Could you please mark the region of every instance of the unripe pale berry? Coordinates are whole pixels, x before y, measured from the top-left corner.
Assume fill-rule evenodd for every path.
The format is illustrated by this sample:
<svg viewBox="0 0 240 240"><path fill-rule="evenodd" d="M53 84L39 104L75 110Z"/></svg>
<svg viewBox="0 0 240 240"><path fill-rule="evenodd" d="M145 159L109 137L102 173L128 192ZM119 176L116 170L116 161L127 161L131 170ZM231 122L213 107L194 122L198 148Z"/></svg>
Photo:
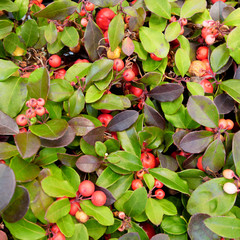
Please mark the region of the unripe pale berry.
<svg viewBox="0 0 240 240"><path fill-rule="evenodd" d="M223 189L226 193L231 194L235 194L237 191L237 186L233 183L228 182L224 184Z"/></svg>
<svg viewBox="0 0 240 240"><path fill-rule="evenodd" d="M205 41L208 45L212 45L215 41L215 39L214 35L210 34L211 35L207 35L205 39Z"/></svg>
<svg viewBox="0 0 240 240"><path fill-rule="evenodd" d="M225 177L227 179L232 179L233 178L235 174L234 173L231 169L225 169L223 172L223 177Z"/></svg>
<svg viewBox="0 0 240 240"><path fill-rule="evenodd" d="M119 213L118 211L118 216L120 219L124 219L126 215L125 214L124 212L120 211Z"/></svg>
<svg viewBox="0 0 240 240"><path fill-rule="evenodd" d="M76 218L78 222L82 223L86 223L88 221L89 217L86 213L80 210L81 211L77 211L75 215L75 219Z"/></svg>

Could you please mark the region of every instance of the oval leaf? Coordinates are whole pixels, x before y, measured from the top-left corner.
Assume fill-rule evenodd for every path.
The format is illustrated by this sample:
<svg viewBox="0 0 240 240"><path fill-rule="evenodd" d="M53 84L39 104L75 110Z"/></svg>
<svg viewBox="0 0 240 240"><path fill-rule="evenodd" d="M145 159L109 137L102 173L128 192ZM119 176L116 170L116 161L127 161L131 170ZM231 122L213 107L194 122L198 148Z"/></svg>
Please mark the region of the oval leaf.
<svg viewBox="0 0 240 240"><path fill-rule="evenodd" d="M84 155L80 157L79 157L76 163L77 168L82 171L88 173L94 172L95 171L100 167L101 163L97 157L90 155Z"/></svg>

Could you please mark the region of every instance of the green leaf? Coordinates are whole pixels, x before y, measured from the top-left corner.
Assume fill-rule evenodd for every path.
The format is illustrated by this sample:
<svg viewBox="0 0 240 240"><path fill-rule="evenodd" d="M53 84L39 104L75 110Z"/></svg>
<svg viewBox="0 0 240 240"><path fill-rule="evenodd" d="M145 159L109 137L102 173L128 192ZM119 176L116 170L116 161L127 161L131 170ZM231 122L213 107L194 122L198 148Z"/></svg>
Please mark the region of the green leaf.
<svg viewBox="0 0 240 240"><path fill-rule="evenodd" d="M199 83L195 82L187 82L187 87L189 92L193 95L199 95L204 96L204 90L203 88Z"/></svg>
<svg viewBox="0 0 240 240"><path fill-rule="evenodd" d="M76 196L76 192L69 182L64 180L61 180L52 176L48 176L42 180L41 184L44 191L44 192L50 196L55 197L64 197L62 196L72 197L72 198Z"/></svg>
<svg viewBox="0 0 240 240"><path fill-rule="evenodd" d="M195 14L201 12L203 12L206 8L207 4L206 0L200 0L196 2L194 2L191 0L186 0L181 8L181 12L180 17L183 18L187 18L191 17Z"/></svg>
<svg viewBox="0 0 240 240"><path fill-rule="evenodd" d="M150 174L152 174L156 179L160 181L165 185L170 188L181 192L184 193L189 194L189 191L187 183L178 176L178 174L168 169L164 168L155 168L149 170Z"/></svg>
<svg viewBox="0 0 240 240"><path fill-rule="evenodd" d="M114 51L118 46L121 42L124 36L124 22L122 16L122 14L117 14L112 20L109 25L108 31L109 41L111 49L111 51ZM117 32L116 30L117 28Z"/></svg>
<svg viewBox="0 0 240 240"><path fill-rule="evenodd" d="M95 85L91 85L87 90L86 92L85 99L86 103L92 103L98 101L103 95L105 91L106 90L99 90Z"/></svg>
<svg viewBox="0 0 240 240"><path fill-rule="evenodd" d="M228 61L230 56L229 57L229 52L227 48L225 43L224 43L215 48L212 52L210 57L210 61L211 67L214 73L220 70Z"/></svg>
<svg viewBox="0 0 240 240"><path fill-rule="evenodd" d="M215 178L200 185L192 194L187 204L187 211L192 215L196 213L205 213L211 215L209 216L214 216L223 215L229 211L231 209L235 202L236 198L236 194L228 194L223 191L223 187L224 183L230 181L224 178Z"/></svg>
<svg viewBox="0 0 240 240"><path fill-rule="evenodd" d="M167 26L167 27L165 31L165 37L168 42L170 42L177 38L179 35L181 31L181 27L179 23L180 22L173 22L171 23Z"/></svg>
<svg viewBox="0 0 240 240"><path fill-rule="evenodd" d="M106 231L107 227L100 224L96 220L92 218L93 219L90 219L84 224L87 229L88 235L94 239L99 239ZM87 240L90 238L85 239ZM75 239L78 240L80 239Z"/></svg>
<svg viewBox="0 0 240 240"><path fill-rule="evenodd" d="M55 223L61 218L68 214L70 210L70 204L69 199L62 199L54 202L49 206L46 212L45 219L49 221L51 223Z"/></svg>
<svg viewBox="0 0 240 240"><path fill-rule="evenodd" d="M19 153L16 146L14 145L12 145L6 142L0 142L0 158L3 159L7 159L18 154L19 154Z"/></svg>
<svg viewBox="0 0 240 240"><path fill-rule="evenodd" d="M240 24L240 9L238 8L236 9L229 14L225 19L223 23L224 24L230 26L236 26Z"/></svg>
<svg viewBox="0 0 240 240"><path fill-rule="evenodd" d="M147 8L152 12L162 17L169 19L171 18L171 6L168 0L154 1L154 2L150 0L144 0L145 3Z"/></svg>
<svg viewBox="0 0 240 240"><path fill-rule="evenodd" d="M150 174L146 173L143 175L143 177L144 181L149 189L152 189L154 187L155 181L154 177Z"/></svg>
<svg viewBox="0 0 240 240"><path fill-rule="evenodd" d="M139 36L143 46L146 51L150 53L154 53L157 57L164 58L167 56L170 47L168 42L166 40L164 35L161 31L153 29L146 27L141 27L139 31Z"/></svg>
<svg viewBox="0 0 240 240"><path fill-rule="evenodd" d="M132 41L134 45L134 52L137 53L138 57L142 60L146 60L147 58L148 53L145 51L141 43L134 40Z"/></svg>
<svg viewBox="0 0 240 240"><path fill-rule="evenodd" d="M149 238L147 234L143 229L142 227L141 227L136 223L132 221L129 223L131 224L131 228L128 229L128 234L122 236L119 240L141 240L139 239L144 240L149 240ZM126 235L126 239L125 237Z"/></svg>
<svg viewBox="0 0 240 240"><path fill-rule="evenodd" d="M88 240L89 238L88 230L84 224L78 223L76 224L75 225L75 229L74 234L70 237L66 239L69 240L80 240L78 239L84 240Z"/></svg>
<svg viewBox="0 0 240 240"><path fill-rule="evenodd" d="M77 8L77 3L70 1L66 0L62 0L60 1L56 1L47 5L47 7L40 11L34 14L34 16L38 18L41 17L42 17L54 20L63 20L68 16L72 14Z"/></svg>
<svg viewBox="0 0 240 240"><path fill-rule="evenodd" d="M161 102L161 107L163 111L165 114L169 114L171 115L177 112L178 111L182 104L183 98L183 94L181 94L180 97L179 97L173 101L169 102Z"/></svg>
<svg viewBox="0 0 240 240"><path fill-rule="evenodd" d="M114 184L114 183L118 181L121 176L121 175L118 174L111 170L112 169L108 167L104 169L104 170L98 178L96 182L96 185L103 187L103 188L107 188Z"/></svg>
<svg viewBox="0 0 240 240"><path fill-rule="evenodd" d="M187 106L187 108L188 112L193 119L200 124L204 126L212 128L216 128L218 125L219 116L217 108L215 104L208 98L204 96L191 96L188 101Z"/></svg>
<svg viewBox="0 0 240 240"><path fill-rule="evenodd" d="M12 158L9 166L11 167L15 174L16 180L19 182L28 182L35 179L38 175L40 172L40 168L36 165L32 163L30 163L24 160L19 156L15 156L17 157Z"/></svg>
<svg viewBox="0 0 240 240"><path fill-rule="evenodd" d="M204 220L204 223L210 230L219 235L226 238L239 238L240 236L240 219L235 218L226 216L217 216L215 217L211 217L207 219Z"/></svg>
<svg viewBox="0 0 240 240"><path fill-rule="evenodd" d="M238 79L231 79L229 80L223 81L220 86L222 90L223 90L229 95L236 101L239 103L240 103L240 83Z"/></svg>
<svg viewBox="0 0 240 240"><path fill-rule="evenodd" d="M48 95L50 82L50 78L48 72L46 68L38 68L32 73L28 79L28 83L27 86L28 90L28 94L30 97L38 99L38 98L42 98L46 100Z"/></svg>
<svg viewBox="0 0 240 240"><path fill-rule="evenodd" d="M66 166L62 166L61 168L63 175L64 179L68 181L72 186L75 190L77 193L78 189L80 182L80 178L78 173L71 167Z"/></svg>
<svg viewBox="0 0 240 240"><path fill-rule="evenodd" d="M57 225L62 233L67 237L72 237L74 233L75 229L75 225L73 219L73 217L69 214L61 218L57 221Z"/></svg>
<svg viewBox="0 0 240 240"><path fill-rule="evenodd" d="M14 3L10 0L4 0L0 2L0 10L5 10L9 12L14 12L19 10L18 5Z"/></svg>
<svg viewBox="0 0 240 240"><path fill-rule="evenodd" d="M164 231L170 234L179 235L185 233L187 230L187 224L184 220L184 219L178 216L165 216L162 222L161 226Z"/></svg>
<svg viewBox="0 0 240 240"><path fill-rule="evenodd" d="M58 34L56 26L53 22L51 22L45 27L44 32L44 36L47 42L51 44L53 44L57 39Z"/></svg>
<svg viewBox="0 0 240 240"><path fill-rule="evenodd" d="M161 200L157 200L159 205L161 206L164 214L167 215L176 215L177 213L177 209L175 205L170 201L166 199L159 199Z"/></svg>
<svg viewBox="0 0 240 240"><path fill-rule="evenodd" d="M32 46L38 41L39 35L39 31L38 26L35 20L31 19L27 21L21 26L21 36L25 42L26 46L28 47Z"/></svg>
<svg viewBox="0 0 240 240"><path fill-rule="evenodd" d="M0 81L5 80L8 78L19 69L19 67L11 61L0 59L0 69L1 73L0 77Z"/></svg>
<svg viewBox="0 0 240 240"><path fill-rule="evenodd" d="M29 127L30 131L34 134L44 139L53 140L55 140L63 136L67 129L68 125L68 123L63 119L52 119L54 120L47 121L47 122L40 125L33 125Z"/></svg>
<svg viewBox="0 0 240 240"><path fill-rule="evenodd" d="M61 40L63 44L69 47L74 47L78 45L79 41L79 35L76 29L77 28L71 27L64 27L64 31L62 33Z"/></svg>
<svg viewBox="0 0 240 240"><path fill-rule="evenodd" d="M23 159L31 157L38 152L38 151L40 147L40 139L36 136L30 132L24 132L16 135L14 139L19 152Z"/></svg>
<svg viewBox="0 0 240 240"><path fill-rule="evenodd" d="M17 34L12 32L13 33L11 33L5 37L3 43L5 50L14 56L21 56L25 54L26 52L26 47L23 42L21 42L18 35Z"/></svg>
<svg viewBox="0 0 240 240"><path fill-rule="evenodd" d="M70 117L74 117L80 114L82 110L83 110L85 105L85 101L84 96L81 90L79 89L75 91L73 95L69 98L68 103L68 109L69 115Z"/></svg>
<svg viewBox="0 0 240 240"><path fill-rule="evenodd" d="M57 36L57 40L51 44L49 42L47 45L47 49L50 54L54 54L59 52L64 46L65 45L61 42L61 38L62 32L59 32Z"/></svg>
<svg viewBox="0 0 240 240"><path fill-rule="evenodd" d="M175 59L176 65L178 69L182 76L183 78L184 76L187 72L189 68L191 63L188 53L184 49L180 48L179 48L176 53L175 55Z"/></svg>
<svg viewBox="0 0 240 240"><path fill-rule="evenodd" d="M124 207L125 211L125 213L128 215L126 216L134 217L140 215L145 209L147 202L147 192L145 188L144 187L140 187L142 188L139 188L134 191L133 192L129 198L125 203L123 207Z"/></svg>
<svg viewBox="0 0 240 240"><path fill-rule="evenodd" d="M95 150L98 155L102 157L104 157L107 151L107 148L105 144L99 141L98 140L95 144Z"/></svg>
<svg viewBox="0 0 240 240"><path fill-rule="evenodd" d="M0 20L0 39L2 39L8 35L12 30L13 26L13 22L12 22L8 20Z"/></svg>
<svg viewBox="0 0 240 240"><path fill-rule="evenodd" d="M46 231L38 225L31 222L25 219L22 219L14 223L9 223L5 221L4 222L7 228L8 228L12 235L16 237L17 238L27 240L36 240L42 238L46 235Z"/></svg>
<svg viewBox="0 0 240 240"><path fill-rule="evenodd" d="M240 145L239 147L240 141L240 131L238 131L238 132L234 134L232 145L232 150L234 163L236 170L236 172L239 176L240 174Z"/></svg>
<svg viewBox="0 0 240 240"><path fill-rule="evenodd" d="M89 200L85 200L80 202L80 205L83 210L87 215L92 216L98 221L101 225L108 226L112 225L114 222L114 220L112 212L108 207L104 206L97 206L93 205L91 201Z"/></svg>
<svg viewBox="0 0 240 240"><path fill-rule="evenodd" d="M163 214L164 214L162 206L159 204L161 200L158 200L153 198L149 198L147 199L146 210L146 214L151 222L156 225L158 225L162 222Z"/></svg>

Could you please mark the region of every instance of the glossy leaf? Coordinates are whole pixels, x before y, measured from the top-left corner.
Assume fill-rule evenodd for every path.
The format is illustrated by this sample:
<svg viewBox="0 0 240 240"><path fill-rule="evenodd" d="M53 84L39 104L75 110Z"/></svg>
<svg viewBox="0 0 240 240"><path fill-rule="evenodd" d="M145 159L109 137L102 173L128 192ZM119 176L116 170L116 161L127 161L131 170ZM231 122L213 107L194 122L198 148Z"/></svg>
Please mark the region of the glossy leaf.
<svg viewBox="0 0 240 240"><path fill-rule="evenodd" d="M102 187L107 188L114 184L114 183L122 176L118 174L111 170L112 169L108 167L104 169L104 170L98 178L96 183L97 185Z"/></svg>
<svg viewBox="0 0 240 240"><path fill-rule="evenodd" d="M235 27L229 34L227 40L227 46L229 50L230 54L230 55L238 64L240 63L240 59L239 55L240 51L239 47L240 35L240 27ZM238 11L240 10L238 9L237 9Z"/></svg>
<svg viewBox="0 0 240 240"><path fill-rule="evenodd" d="M185 233L187 230L186 222L181 217L177 216L165 216L163 220L161 226L165 232L169 233L170 234L179 235Z"/></svg>
<svg viewBox="0 0 240 240"><path fill-rule="evenodd" d="M18 126L14 120L6 114L1 111L0 112L0 135L13 135L18 133L19 131Z"/></svg>
<svg viewBox="0 0 240 240"><path fill-rule="evenodd" d="M240 135L240 131L238 131L238 132L234 134L232 145L232 150L234 163L236 170L237 174L240 174L240 147L239 145L240 141L239 143Z"/></svg>
<svg viewBox="0 0 240 240"><path fill-rule="evenodd" d="M100 238L106 231L107 227L102 225L97 221L93 218L91 219L89 219L84 225L87 229L88 235L93 238L96 239ZM87 240L90 238L85 239ZM77 238L76 240L78 240Z"/></svg>
<svg viewBox="0 0 240 240"><path fill-rule="evenodd" d="M200 124L204 126L212 128L216 128L218 125L218 121L219 119L217 107L215 105L210 99L204 96L191 96L188 101L187 106L187 108L188 112L193 119Z"/></svg>
<svg viewBox="0 0 240 240"><path fill-rule="evenodd" d="M82 117L77 117L73 118L67 123L74 129L76 136L82 136L86 135L89 131L93 130L95 127L92 121L86 118Z"/></svg>
<svg viewBox="0 0 240 240"><path fill-rule="evenodd" d="M5 20L0 20L0 39L2 39L8 35L12 30L13 26L13 23L11 21Z"/></svg>
<svg viewBox="0 0 240 240"><path fill-rule="evenodd" d="M236 196L236 194L228 194L223 191L223 184L229 181L224 178L216 178L211 180L210 180L200 185L192 194L187 204L187 211L192 215L198 213L203 213L208 214L211 216L215 216L222 215L226 213L231 209L235 202Z"/></svg>
<svg viewBox="0 0 240 240"><path fill-rule="evenodd" d="M170 42L177 38L179 35L181 30L181 26L180 26L179 22L173 22L171 23L167 26L167 27L165 31L165 36L167 41Z"/></svg>
<svg viewBox="0 0 240 240"><path fill-rule="evenodd" d="M36 136L30 132L23 132L25 133L20 133L18 134L14 137L15 143L17 147L19 152L23 159L33 156L35 154L36 154L40 147L40 139Z"/></svg>
<svg viewBox="0 0 240 240"><path fill-rule="evenodd" d="M2 81L6 79L11 76L14 72L16 72L19 68L16 64L10 61L6 60L0 59L0 68L1 72L0 81Z"/></svg>
<svg viewBox="0 0 240 240"><path fill-rule="evenodd" d="M236 101L239 103L240 103L240 87L239 80L237 79L229 79L231 80L227 80L223 82L222 83L220 86L223 91L224 91L229 95Z"/></svg>
<svg viewBox="0 0 240 240"><path fill-rule="evenodd" d="M187 194L189 194L189 191L187 183L178 176L177 173L165 168L153 168L155 169L150 169L149 171L154 177L160 181L165 185L170 188L181 192Z"/></svg>
<svg viewBox="0 0 240 240"><path fill-rule="evenodd" d="M225 19L223 23L226 25L231 26L235 26L239 25L240 21L239 12L240 14L240 10L239 8L230 13L226 19Z"/></svg>
<svg viewBox="0 0 240 240"><path fill-rule="evenodd" d="M79 157L76 163L77 168L83 172L85 172L90 173L95 171L100 167L101 163L97 157L90 155L81 155L83 156Z"/></svg>
<svg viewBox="0 0 240 240"><path fill-rule="evenodd" d="M199 1L194 3L194 2L190 0L186 0L188 1L185 1L181 9L181 15L180 13L181 18L188 18L192 16L197 13L202 12L206 9L206 6L207 4L205 0L199 0Z"/></svg>
<svg viewBox="0 0 240 240"><path fill-rule="evenodd" d="M135 47L133 42L132 39L131 39L128 37L126 37L122 42L122 49L123 53L127 55L128 56L132 55L134 51L134 49Z"/></svg>
<svg viewBox="0 0 240 240"><path fill-rule="evenodd" d="M171 7L170 3L166 0L164 0L160 2L153 2L150 0L144 0L145 3L147 8L152 12L162 17L169 19L171 18Z"/></svg>
<svg viewBox="0 0 240 240"><path fill-rule="evenodd" d="M159 233L161 234L157 234L152 237L151 240L170 240L169 236L167 234Z"/></svg>
<svg viewBox="0 0 240 240"><path fill-rule="evenodd" d="M213 133L208 131L195 131L187 134L183 137L180 143L180 147L186 152L193 153L199 153L204 151L207 147L213 140Z"/></svg>
<svg viewBox="0 0 240 240"><path fill-rule="evenodd" d="M215 97L214 102L218 110L219 114L227 114L231 112L233 110L234 106L234 101L228 94L222 93Z"/></svg>
<svg viewBox="0 0 240 240"><path fill-rule="evenodd" d="M178 84L172 83L168 83L170 84L165 84L158 86L154 88L150 91L149 91L148 95L161 102L168 102L173 101L179 97L183 92L184 90L183 86L182 86Z"/></svg>
<svg viewBox="0 0 240 240"><path fill-rule="evenodd" d="M146 17L146 13L145 9L141 6L137 9L136 8L137 15L136 17L134 16L130 18L129 23L129 30L132 31L138 31L140 27L141 27L145 24L144 23Z"/></svg>
<svg viewBox="0 0 240 240"><path fill-rule="evenodd" d="M69 214L61 218L57 221L57 225L62 233L67 237L72 237L74 233L75 229L75 225L73 219L73 217Z"/></svg>
<svg viewBox="0 0 240 240"><path fill-rule="evenodd" d="M140 240L140 237L138 233L136 232L129 232L131 233L127 233L123 235L118 239L120 240Z"/></svg>
<svg viewBox="0 0 240 240"><path fill-rule="evenodd" d="M76 47L78 45L79 41L79 35L77 31L74 27L64 27L64 29L61 36L61 40L63 44L69 47Z"/></svg>
<svg viewBox="0 0 240 240"><path fill-rule="evenodd" d="M191 63L190 58L188 54L185 49L179 48L176 53L175 55L175 59L176 65L178 69L181 74L182 77L186 74L189 68Z"/></svg>
<svg viewBox="0 0 240 240"><path fill-rule="evenodd" d="M175 205L170 201L166 199L160 199L162 200L157 200L159 205L161 206L164 214L167 215L176 215L177 213L177 209Z"/></svg>
<svg viewBox="0 0 240 240"><path fill-rule="evenodd" d="M163 214L164 214L162 206L159 204L159 200L157 199L152 198L148 198L147 200L146 209L146 214L151 222L156 225L158 225L162 222Z"/></svg>
<svg viewBox="0 0 240 240"><path fill-rule="evenodd" d="M0 188L1 194L0 209L0 213L6 208L13 196L15 191L16 183L15 176L13 171L11 168L4 164L0 164Z"/></svg>
<svg viewBox="0 0 240 240"><path fill-rule="evenodd" d="M47 42L51 44L53 44L57 39L58 32L57 31L56 25L52 22L50 22L46 27L44 30L44 36Z"/></svg>
<svg viewBox="0 0 240 240"><path fill-rule="evenodd" d="M14 145L12 145L6 142L0 142L0 158L3 159L7 159L16 155L19 153L16 146Z"/></svg>
<svg viewBox="0 0 240 240"><path fill-rule="evenodd" d="M97 141L99 141L103 142L104 140L104 133L106 130L107 129L103 126L99 126L101 127L97 127L90 131L85 135L83 137L84 140L89 144L93 146L94 146Z"/></svg>
<svg viewBox="0 0 240 240"><path fill-rule="evenodd" d="M85 103L84 96L81 90L79 89L75 91L73 95L69 98L68 103L68 110L70 117L74 117L80 114L83 109L84 109Z"/></svg>
<svg viewBox="0 0 240 240"><path fill-rule="evenodd" d="M17 222L18 221L23 218L28 210L30 201L29 193L28 193L27 189L21 186L17 186L15 190L15 192L7 208L8 209L5 209L2 215L3 219L8 222L11 223Z"/></svg>

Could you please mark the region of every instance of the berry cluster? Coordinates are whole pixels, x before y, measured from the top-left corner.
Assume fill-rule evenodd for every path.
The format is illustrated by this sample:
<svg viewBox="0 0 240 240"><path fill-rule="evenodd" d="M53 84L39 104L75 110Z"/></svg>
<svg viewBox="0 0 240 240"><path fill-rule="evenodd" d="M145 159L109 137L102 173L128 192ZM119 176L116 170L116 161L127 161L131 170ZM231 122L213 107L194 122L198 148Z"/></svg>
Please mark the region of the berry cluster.
<svg viewBox="0 0 240 240"><path fill-rule="evenodd" d="M240 185L240 178L237 176L235 174L231 169L225 169L223 172L223 177L227 179L231 179L235 178L236 180L235 179L234 183L230 182L225 183L223 187L223 189L226 193L230 194L234 194L239 192L240 190L239 191Z"/></svg>

